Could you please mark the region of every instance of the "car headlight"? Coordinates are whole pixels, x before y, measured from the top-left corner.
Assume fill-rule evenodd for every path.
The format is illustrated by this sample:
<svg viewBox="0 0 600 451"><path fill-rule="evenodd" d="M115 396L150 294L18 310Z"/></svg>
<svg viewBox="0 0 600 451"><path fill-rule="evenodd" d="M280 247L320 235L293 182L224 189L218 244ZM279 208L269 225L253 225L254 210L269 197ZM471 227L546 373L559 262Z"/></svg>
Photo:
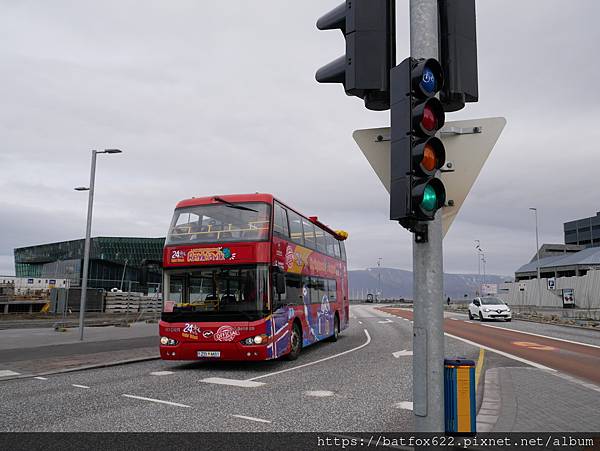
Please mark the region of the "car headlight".
<svg viewBox="0 0 600 451"><path fill-rule="evenodd" d="M488 308L484 308L484 312L488 312L491 310Z"/></svg>
<svg viewBox="0 0 600 451"><path fill-rule="evenodd" d="M164 336L163 335L160 339L160 343L163 345L173 346L177 344L177 341L171 338Z"/></svg>

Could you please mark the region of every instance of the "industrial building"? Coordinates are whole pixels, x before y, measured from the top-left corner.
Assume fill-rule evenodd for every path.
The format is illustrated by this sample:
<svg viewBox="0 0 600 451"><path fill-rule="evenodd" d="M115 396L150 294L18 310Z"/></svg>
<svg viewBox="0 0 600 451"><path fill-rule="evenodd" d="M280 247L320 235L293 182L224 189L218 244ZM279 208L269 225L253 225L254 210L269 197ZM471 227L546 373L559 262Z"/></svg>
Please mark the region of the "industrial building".
<svg viewBox="0 0 600 451"><path fill-rule="evenodd" d="M594 247L572 252L568 252L552 255L542 256L541 249L539 264L541 278L566 277L584 276L589 270L600 270L600 247ZM533 279L537 278L537 272L538 262L535 256L532 261L520 267L515 273L515 280L517 281Z"/></svg>
<svg viewBox="0 0 600 451"><path fill-rule="evenodd" d="M88 286L92 288L103 288L107 290L117 287L126 290L147 291L147 284L160 284L162 255L165 238L103 237L91 238L90 249L90 262L88 280ZM14 251L16 277L35 278L69 279L71 287L80 286L83 269L84 239L75 240L18 248Z"/></svg>
<svg viewBox="0 0 600 451"><path fill-rule="evenodd" d="M600 212L596 212L596 216L572 221L564 223L564 236L565 244L570 244L581 245L587 247L596 247L600 246Z"/></svg>

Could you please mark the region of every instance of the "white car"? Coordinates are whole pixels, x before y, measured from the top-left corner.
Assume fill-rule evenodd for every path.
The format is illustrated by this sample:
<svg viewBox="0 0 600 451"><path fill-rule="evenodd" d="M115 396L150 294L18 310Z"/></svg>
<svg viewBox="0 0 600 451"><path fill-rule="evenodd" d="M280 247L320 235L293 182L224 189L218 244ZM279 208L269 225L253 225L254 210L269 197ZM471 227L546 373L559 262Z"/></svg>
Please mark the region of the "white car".
<svg viewBox="0 0 600 451"><path fill-rule="evenodd" d="M481 321L489 319L503 319L507 321L511 321L512 317L511 309L500 299L496 297L487 296L475 298L469 305L468 314L470 320L477 318Z"/></svg>

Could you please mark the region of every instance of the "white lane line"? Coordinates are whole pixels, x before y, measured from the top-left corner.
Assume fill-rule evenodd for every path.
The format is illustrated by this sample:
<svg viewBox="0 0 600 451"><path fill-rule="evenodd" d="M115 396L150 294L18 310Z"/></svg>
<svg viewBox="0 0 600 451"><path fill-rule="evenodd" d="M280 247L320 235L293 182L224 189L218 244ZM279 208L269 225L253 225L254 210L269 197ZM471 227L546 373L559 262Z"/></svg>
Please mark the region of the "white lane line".
<svg viewBox="0 0 600 451"><path fill-rule="evenodd" d="M394 404L393 407L402 409L407 410L413 410L413 402L406 401L402 401Z"/></svg>
<svg viewBox="0 0 600 451"><path fill-rule="evenodd" d="M359 324L363 324L363 322L362 321L358 321Z"/></svg>
<svg viewBox="0 0 600 451"><path fill-rule="evenodd" d="M393 352L392 355L396 358L398 358L402 356L411 356L413 355L413 351L407 350L403 350L401 351Z"/></svg>
<svg viewBox="0 0 600 451"><path fill-rule="evenodd" d="M76 384L72 384L73 388L74 387L85 389L89 389L90 387L88 386Z"/></svg>
<svg viewBox="0 0 600 451"><path fill-rule="evenodd" d="M150 375L157 376L161 376L173 374L175 373L172 371L157 371L155 372L151 372Z"/></svg>
<svg viewBox="0 0 600 451"><path fill-rule="evenodd" d="M41 380L47 380L49 379L44 377L38 376L36 377L34 377L34 379Z"/></svg>
<svg viewBox="0 0 600 451"><path fill-rule="evenodd" d="M138 396L126 394L122 394L123 397L131 398L141 400L158 403L170 405L180 407L190 408L191 406L183 404L167 401L156 399Z"/></svg>
<svg viewBox="0 0 600 451"><path fill-rule="evenodd" d="M460 319L453 317L451 317L448 319L457 321Z"/></svg>
<svg viewBox="0 0 600 451"><path fill-rule="evenodd" d="M244 419L257 422L266 423L271 423L271 421L259 418L233 414L231 416L238 418Z"/></svg>
<svg viewBox="0 0 600 451"><path fill-rule="evenodd" d="M575 344L589 347L600 348L600 346L586 343L579 342L571 340L559 338L528 332L521 331L521 330L504 327L490 325L488 324L480 324L483 326L498 329L520 333L539 337L554 340Z"/></svg>
<svg viewBox="0 0 600 451"><path fill-rule="evenodd" d="M263 378L268 377L275 375L280 374L298 369L312 365L335 358L358 350L368 345L371 341L371 337L367 329L364 329L364 332L367 338L367 340L363 344L359 346L321 359L301 365L270 373L259 376L252 378L246 380L248 381L252 381Z"/></svg>
<svg viewBox="0 0 600 451"><path fill-rule="evenodd" d="M540 369L547 370L552 372L556 372L556 370L534 362L516 356L493 348L471 341L448 333L443 333L447 336L464 342L473 346L485 349L515 360L529 365Z"/></svg>
<svg viewBox="0 0 600 451"><path fill-rule="evenodd" d="M20 375L21 373L16 372L9 370L0 370L0 377L4 377Z"/></svg>
<svg viewBox="0 0 600 451"><path fill-rule="evenodd" d="M200 380L200 382L224 385L236 386L240 387L249 388L259 387L260 386L265 385L265 383L252 381L253 380L244 380L230 379L214 377L211 377Z"/></svg>

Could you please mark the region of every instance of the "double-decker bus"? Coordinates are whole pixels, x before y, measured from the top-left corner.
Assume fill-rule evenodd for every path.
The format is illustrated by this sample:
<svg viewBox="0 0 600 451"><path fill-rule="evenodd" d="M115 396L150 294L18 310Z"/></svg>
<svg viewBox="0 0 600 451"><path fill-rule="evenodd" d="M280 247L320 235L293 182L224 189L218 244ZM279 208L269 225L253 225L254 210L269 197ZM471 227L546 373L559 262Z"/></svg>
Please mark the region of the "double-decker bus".
<svg viewBox="0 0 600 451"><path fill-rule="evenodd" d="M247 194L194 198L182 201L177 204L165 244L163 259L163 310L159 326L161 358L167 360L265 360L285 356L291 360L296 359L303 348L323 339L337 340L339 332L349 326L349 310L346 256L344 245L348 233L331 229L314 217L303 216L269 194Z"/></svg>

